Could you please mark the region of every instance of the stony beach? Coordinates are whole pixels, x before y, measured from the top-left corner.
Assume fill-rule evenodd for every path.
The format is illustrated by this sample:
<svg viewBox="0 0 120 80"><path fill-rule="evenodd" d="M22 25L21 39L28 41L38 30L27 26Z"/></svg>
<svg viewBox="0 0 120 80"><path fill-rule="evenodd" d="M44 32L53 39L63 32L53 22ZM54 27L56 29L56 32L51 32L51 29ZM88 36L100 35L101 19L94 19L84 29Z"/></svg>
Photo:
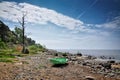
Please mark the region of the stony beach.
<svg viewBox="0 0 120 80"><path fill-rule="evenodd" d="M31 55L23 57L20 57L16 56L16 62L12 63L8 63L0 62L0 80L120 80L120 64L119 62L111 61L102 61L95 58L91 56L73 55L70 54L64 55L61 54L56 52L57 51L50 51L52 50L44 52L40 52L37 54ZM49 59L51 58L55 58L56 57L67 57L69 62L63 65L55 65L51 64Z"/></svg>

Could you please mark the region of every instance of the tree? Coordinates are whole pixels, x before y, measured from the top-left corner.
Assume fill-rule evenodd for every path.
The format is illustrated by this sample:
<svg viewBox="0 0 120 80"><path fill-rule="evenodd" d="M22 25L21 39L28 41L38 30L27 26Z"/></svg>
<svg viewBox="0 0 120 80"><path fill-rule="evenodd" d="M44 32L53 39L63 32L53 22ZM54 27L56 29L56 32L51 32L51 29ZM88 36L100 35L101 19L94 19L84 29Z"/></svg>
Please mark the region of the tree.
<svg viewBox="0 0 120 80"><path fill-rule="evenodd" d="M26 14L24 13L23 12L22 21L20 21L18 20L20 24L22 27L22 41L23 39L22 44L23 46L22 53L25 53L25 18Z"/></svg>
<svg viewBox="0 0 120 80"><path fill-rule="evenodd" d="M15 31L14 32L17 38L17 43L21 44L23 40L22 39L22 34L23 36L22 31L23 33L22 29L21 29L17 27L15 27Z"/></svg>

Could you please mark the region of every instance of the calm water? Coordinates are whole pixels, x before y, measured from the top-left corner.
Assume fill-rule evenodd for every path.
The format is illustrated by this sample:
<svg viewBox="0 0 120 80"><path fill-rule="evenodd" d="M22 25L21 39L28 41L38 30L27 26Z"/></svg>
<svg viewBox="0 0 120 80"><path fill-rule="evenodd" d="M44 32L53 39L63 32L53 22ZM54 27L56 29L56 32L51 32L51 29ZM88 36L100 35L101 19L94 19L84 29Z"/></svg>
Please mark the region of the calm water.
<svg viewBox="0 0 120 80"><path fill-rule="evenodd" d="M62 52L68 52L74 54L76 54L78 52L82 53L84 55L91 55L97 57L104 56L108 58L110 57L114 57L116 60L120 60L120 50L85 50L71 49L57 49L57 51Z"/></svg>

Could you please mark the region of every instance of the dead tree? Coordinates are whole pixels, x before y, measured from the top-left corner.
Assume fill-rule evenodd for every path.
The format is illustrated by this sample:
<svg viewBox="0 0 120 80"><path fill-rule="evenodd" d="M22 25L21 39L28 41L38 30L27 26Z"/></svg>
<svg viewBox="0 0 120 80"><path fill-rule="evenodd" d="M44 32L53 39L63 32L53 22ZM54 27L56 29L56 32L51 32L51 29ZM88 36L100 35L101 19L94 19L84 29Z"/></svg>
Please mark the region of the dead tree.
<svg viewBox="0 0 120 80"><path fill-rule="evenodd" d="M22 16L22 21L21 21L18 19L19 22L22 27L22 35L23 33L22 40L23 40L22 43L23 47L22 52L23 53L27 52L24 50L26 50L25 47L25 18L26 14L24 12Z"/></svg>

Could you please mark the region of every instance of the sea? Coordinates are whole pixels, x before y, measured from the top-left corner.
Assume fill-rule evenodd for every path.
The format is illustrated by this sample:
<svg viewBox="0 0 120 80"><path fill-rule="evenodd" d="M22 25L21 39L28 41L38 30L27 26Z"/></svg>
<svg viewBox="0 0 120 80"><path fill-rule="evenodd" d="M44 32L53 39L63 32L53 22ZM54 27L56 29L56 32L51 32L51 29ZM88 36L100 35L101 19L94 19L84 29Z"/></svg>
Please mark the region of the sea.
<svg viewBox="0 0 120 80"><path fill-rule="evenodd" d="M94 57L100 58L102 56L106 57L106 59L107 59L111 58L116 60L119 61L120 61L120 50L94 50L80 49L55 49L59 52L68 52L72 54L77 54L78 52L81 53L86 56L87 55L96 56Z"/></svg>

